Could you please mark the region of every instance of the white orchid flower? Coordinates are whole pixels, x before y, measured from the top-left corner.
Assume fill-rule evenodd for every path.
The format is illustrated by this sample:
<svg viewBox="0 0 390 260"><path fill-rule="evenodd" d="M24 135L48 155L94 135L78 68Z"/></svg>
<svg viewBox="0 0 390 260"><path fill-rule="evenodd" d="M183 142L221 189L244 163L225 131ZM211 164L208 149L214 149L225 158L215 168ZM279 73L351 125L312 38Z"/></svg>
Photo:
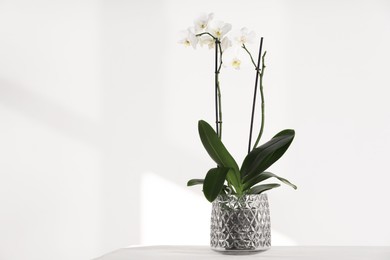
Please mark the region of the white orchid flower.
<svg viewBox="0 0 390 260"><path fill-rule="evenodd" d="M199 42L202 47L205 45L206 45L210 48L208 49L213 49L215 46L215 40L211 37L208 35L202 35L197 38L199 38ZM227 49L232 46L232 42L228 37L224 37L221 41L220 45L223 53L226 49Z"/></svg>
<svg viewBox="0 0 390 260"><path fill-rule="evenodd" d="M214 15L213 13L208 14L204 13L197 18L194 22L195 28L195 32L198 33L204 32L208 25L211 20L213 19Z"/></svg>
<svg viewBox="0 0 390 260"><path fill-rule="evenodd" d="M241 60L236 57L231 60L231 65L234 69L239 70L241 65Z"/></svg>
<svg viewBox="0 0 390 260"><path fill-rule="evenodd" d="M191 27L184 31L182 31L180 32L181 36L179 42L181 44L182 44L187 47L191 46L195 49L198 42L198 39L193 31L193 27L192 29Z"/></svg>
<svg viewBox="0 0 390 260"><path fill-rule="evenodd" d="M244 53L241 47L237 46L230 48L224 53L224 66L227 67L233 68L237 70L238 70L241 68L244 55Z"/></svg>
<svg viewBox="0 0 390 260"><path fill-rule="evenodd" d="M228 37L224 37L221 41L221 46L222 52L225 52L225 50L232 46L232 42Z"/></svg>
<svg viewBox="0 0 390 260"><path fill-rule="evenodd" d="M205 45L207 45L209 48L210 49L214 48L215 42L215 41L210 35L204 34L200 36L198 36L200 46L203 47Z"/></svg>
<svg viewBox="0 0 390 260"><path fill-rule="evenodd" d="M235 38L236 42L242 45L253 42L255 37L256 36L254 31L250 31L245 27L240 30L240 34L236 37Z"/></svg>
<svg viewBox="0 0 390 260"><path fill-rule="evenodd" d="M232 27L231 24L222 22L223 21L212 21L209 26L208 29L209 32L215 37L219 39L221 39L230 31Z"/></svg>

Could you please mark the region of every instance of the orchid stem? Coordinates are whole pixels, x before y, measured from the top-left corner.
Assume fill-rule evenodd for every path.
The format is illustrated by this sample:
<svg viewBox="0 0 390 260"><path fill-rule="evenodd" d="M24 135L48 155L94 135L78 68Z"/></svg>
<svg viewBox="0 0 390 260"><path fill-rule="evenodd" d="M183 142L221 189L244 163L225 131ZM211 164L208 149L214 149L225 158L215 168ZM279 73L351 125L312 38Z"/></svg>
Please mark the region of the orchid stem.
<svg viewBox="0 0 390 260"><path fill-rule="evenodd" d="M208 32L204 32L202 33L197 34L194 36L198 37L204 35L208 35L214 39L215 40L217 40L217 38Z"/></svg>
<svg viewBox="0 0 390 260"><path fill-rule="evenodd" d="M222 65L223 61L222 60L222 56L223 52L222 51L221 42L218 40L216 40L216 48L218 45L219 51L219 66L217 72L217 80L216 80L218 95L218 109L219 113L218 117L219 129L219 138L222 139L222 110L221 97L221 93L219 81L219 75Z"/></svg>
<svg viewBox="0 0 390 260"><path fill-rule="evenodd" d="M220 136L219 125L219 109L218 104L219 104L218 100L221 98L217 98L220 96L219 87L219 82L218 75L219 77L218 66L218 43L216 39L215 44L215 105L216 129L217 136Z"/></svg>
<svg viewBox="0 0 390 260"><path fill-rule="evenodd" d="M215 42L215 109L216 127L216 131L217 135L221 140L222 136L222 113L221 96L221 92L219 82L219 74L223 63L222 58L223 51L222 50L221 43L219 39L208 32L204 32L202 33L196 34L196 37L199 37L203 35L207 35L211 37ZM219 65L218 62L218 58L219 60Z"/></svg>
<svg viewBox="0 0 390 260"><path fill-rule="evenodd" d="M261 138L263 131L264 128L265 114L264 96L263 91L263 79L265 67L266 67L264 61L265 57L267 52L265 51L262 57L262 66L260 76L260 87L261 101L262 115L261 126L259 134L255 143L253 149L256 148Z"/></svg>

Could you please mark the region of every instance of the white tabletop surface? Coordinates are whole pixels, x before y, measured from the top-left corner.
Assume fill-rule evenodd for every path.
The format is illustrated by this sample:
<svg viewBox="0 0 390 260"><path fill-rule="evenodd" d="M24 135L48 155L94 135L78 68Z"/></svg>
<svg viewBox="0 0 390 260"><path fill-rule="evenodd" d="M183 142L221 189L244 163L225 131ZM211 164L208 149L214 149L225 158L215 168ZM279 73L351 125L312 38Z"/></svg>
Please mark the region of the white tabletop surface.
<svg viewBox="0 0 390 260"><path fill-rule="evenodd" d="M239 260L253 259L274 260L362 260L390 260L390 247L346 247L340 246L336 247L324 246L300 246L282 247L276 246L266 251L248 255L228 255L213 251L207 246L150 246L146 247L137 247L123 248L95 259L98 260L129 260L133 259L146 260L177 260L181 259L188 260L240 259Z"/></svg>

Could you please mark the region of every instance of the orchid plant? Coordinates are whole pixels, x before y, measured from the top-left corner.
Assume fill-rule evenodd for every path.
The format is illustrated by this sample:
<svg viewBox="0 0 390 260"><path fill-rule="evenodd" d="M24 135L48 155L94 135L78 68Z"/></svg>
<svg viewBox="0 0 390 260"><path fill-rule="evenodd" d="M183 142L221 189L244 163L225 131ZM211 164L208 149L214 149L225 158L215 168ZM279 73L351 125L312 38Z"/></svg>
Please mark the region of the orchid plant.
<svg viewBox="0 0 390 260"><path fill-rule="evenodd" d="M259 194L263 192L281 186L277 183L259 184L270 178L274 178L296 189L297 187L289 181L266 170L284 154L294 139L295 131L291 129L287 129L280 132L267 142L258 146L260 140L263 133L265 118L265 105L263 89L263 79L265 68L264 63L266 52L262 53L263 38L261 37L257 64L246 45L252 43L256 34L246 28L242 28L232 42L229 35L232 27L229 23L213 20L214 14L202 14L195 22L193 26L182 32L182 36L179 42L186 46L192 46L195 50L198 45L205 46L215 51L215 80L214 84L215 106L215 129L203 119L198 122L199 136L204 147L217 166L209 170L204 179L190 179L186 186L203 185L203 192L207 200L214 201L219 194L234 194L238 196L246 194ZM256 72L249 137L248 152L240 168L225 146L222 141L222 116L221 93L219 75L222 68L224 54L230 50L234 53L243 52L247 54L250 61L255 68ZM261 124L257 138L253 146L251 145L257 92L258 88L260 92L261 102ZM240 69L242 61L236 54L227 64L236 69Z"/></svg>

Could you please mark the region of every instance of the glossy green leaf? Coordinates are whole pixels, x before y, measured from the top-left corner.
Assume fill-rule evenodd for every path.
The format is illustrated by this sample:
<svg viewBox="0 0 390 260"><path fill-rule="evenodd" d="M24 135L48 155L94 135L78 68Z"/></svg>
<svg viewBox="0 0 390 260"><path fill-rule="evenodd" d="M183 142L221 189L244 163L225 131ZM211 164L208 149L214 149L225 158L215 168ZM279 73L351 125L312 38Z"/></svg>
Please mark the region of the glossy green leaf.
<svg viewBox="0 0 390 260"><path fill-rule="evenodd" d="M253 178L258 174L265 171L269 167L281 157L285 152L293 141L295 134L294 130L288 129L280 132L276 135L269 141L261 146L254 149L248 154L244 160L241 170L242 177L245 182Z"/></svg>
<svg viewBox="0 0 390 260"><path fill-rule="evenodd" d="M187 186L191 186L203 184L204 183L204 179L192 179L187 182Z"/></svg>
<svg viewBox="0 0 390 260"><path fill-rule="evenodd" d="M255 186L248 190L247 194L259 194L263 192L280 186L280 184L262 184L264 185L259 185Z"/></svg>
<svg viewBox="0 0 390 260"><path fill-rule="evenodd" d="M289 182L288 180L278 176L270 172L263 172L259 174L258 174L253 178L244 183L243 188L245 190L249 189L250 188L256 184L261 182L267 179L272 177L276 178L282 182L290 186L295 189L297 189L297 186Z"/></svg>
<svg viewBox="0 0 390 260"><path fill-rule="evenodd" d="M203 187L203 192L207 200L211 202L215 200L215 199L221 191L224 186L224 183L226 179L226 176L230 170L229 168L221 167L217 168L213 168L209 170L204 180Z"/></svg>
<svg viewBox="0 0 390 260"><path fill-rule="evenodd" d="M242 189L241 188L241 181L240 174L238 166L236 162L217 135L213 128L206 122L201 119L198 123L198 129L200 138L204 147L212 159L216 162L218 166L226 168L230 168L233 170L228 173L227 178L228 182L235 188L237 193L241 193Z"/></svg>

